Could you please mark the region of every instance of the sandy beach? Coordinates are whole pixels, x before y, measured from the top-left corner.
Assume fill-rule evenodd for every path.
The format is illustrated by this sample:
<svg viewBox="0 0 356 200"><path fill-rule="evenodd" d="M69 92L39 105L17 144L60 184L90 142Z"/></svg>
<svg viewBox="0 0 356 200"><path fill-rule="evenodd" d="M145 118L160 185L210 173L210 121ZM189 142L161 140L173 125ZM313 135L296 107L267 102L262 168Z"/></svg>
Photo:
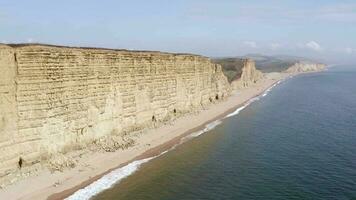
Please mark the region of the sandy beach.
<svg viewBox="0 0 356 200"><path fill-rule="evenodd" d="M181 138L200 129L207 124L217 119L222 118L244 104L248 100L261 94L275 83L287 77L289 74L276 74L267 76L259 82L248 88L238 90L232 93L230 97L226 100L213 105L197 114L193 114L177 119L173 123L149 130L137 136L136 145L130 148L113 152L92 152L81 155L78 159L78 165L74 168L59 172L52 173L48 170L44 170L37 176L30 177L15 184L5 188L0 191L0 199L50 199L52 200L65 198L72 194L79 189L83 188L111 171L126 165L132 161L156 155L165 150L180 142Z"/></svg>

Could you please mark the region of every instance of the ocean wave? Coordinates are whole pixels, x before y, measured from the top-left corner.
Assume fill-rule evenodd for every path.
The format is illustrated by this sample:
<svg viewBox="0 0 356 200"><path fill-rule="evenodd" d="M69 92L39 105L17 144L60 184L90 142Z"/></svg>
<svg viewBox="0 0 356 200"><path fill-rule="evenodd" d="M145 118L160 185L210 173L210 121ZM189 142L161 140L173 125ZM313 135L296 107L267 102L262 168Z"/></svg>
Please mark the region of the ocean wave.
<svg viewBox="0 0 356 200"><path fill-rule="evenodd" d="M86 187L77 191L72 195L65 199L68 200L88 200L92 197L105 190L108 189L115 184L119 182L126 177L134 173L142 164L147 162L159 156L155 156L148 158L134 161L125 166L121 168L119 168L105 175L96 181L92 183Z"/></svg>
<svg viewBox="0 0 356 200"><path fill-rule="evenodd" d="M175 145L169 149L164 151L158 155L151 157L139 160L134 161L123 167L114 170L84 188L77 191L65 200L88 200L99 193L112 187L113 185L118 183L125 178L129 176L139 169L141 165L168 152L176 148L180 144L192 138L197 137L202 134L208 132L213 129L217 126L223 122L220 120L216 120L204 126L204 129L195 132L181 139L180 143Z"/></svg>
<svg viewBox="0 0 356 200"><path fill-rule="evenodd" d="M208 124L204 127L204 129L194 132L183 138L182 137L182 142L184 142L188 139L189 139L200 136L201 135L204 133L205 133L213 129L217 126L221 124L223 122L220 120L216 120Z"/></svg>
<svg viewBox="0 0 356 200"><path fill-rule="evenodd" d="M240 113L240 111L241 111L245 108L247 107L246 103L245 105L238 108L233 112L225 116L225 118L228 118L236 115Z"/></svg>
<svg viewBox="0 0 356 200"><path fill-rule="evenodd" d="M228 118L239 114L239 113L253 102L258 100L261 98L258 96L253 98L252 98L249 100L242 106L238 108L233 112L225 116L224 118Z"/></svg>
<svg viewBox="0 0 356 200"><path fill-rule="evenodd" d="M253 102L258 100L262 97L264 97L268 95L275 86L279 85L282 81L283 80L279 80L279 81L275 83L267 89L264 92L264 93L249 100L242 106L236 109L234 112L230 113L223 118L227 118L237 115L244 109Z"/></svg>

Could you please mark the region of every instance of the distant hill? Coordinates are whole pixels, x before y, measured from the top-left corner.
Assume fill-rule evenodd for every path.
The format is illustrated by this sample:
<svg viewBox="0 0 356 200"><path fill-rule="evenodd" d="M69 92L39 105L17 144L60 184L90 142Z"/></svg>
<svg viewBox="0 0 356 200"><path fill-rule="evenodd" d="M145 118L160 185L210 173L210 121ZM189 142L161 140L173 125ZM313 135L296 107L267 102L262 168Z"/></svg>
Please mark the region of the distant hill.
<svg viewBox="0 0 356 200"><path fill-rule="evenodd" d="M236 79L240 78L242 73L242 70L244 63L243 59L235 57L236 58L216 58L212 59L213 62L222 66L223 72L228 79L229 82L231 82Z"/></svg>
<svg viewBox="0 0 356 200"><path fill-rule="evenodd" d="M237 57L233 57L217 58L211 59L216 63L222 65L224 72L224 74L228 77L229 81L233 80L234 78L238 78L241 73L242 64L241 60L249 58L254 60L256 64L256 68L261 71L265 73L274 72L281 72L287 70L291 66L298 62L318 62L311 59L301 57L285 55L281 55L269 56L258 54L246 54L248 55Z"/></svg>
<svg viewBox="0 0 356 200"><path fill-rule="evenodd" d="M256 54L249 54L241 58L250 58L256 61L256 68L266 73L271 72L281 72L286 70L291 66L298 62L313 62L313 60L301 57L282 55L268 56Z"/></svg>

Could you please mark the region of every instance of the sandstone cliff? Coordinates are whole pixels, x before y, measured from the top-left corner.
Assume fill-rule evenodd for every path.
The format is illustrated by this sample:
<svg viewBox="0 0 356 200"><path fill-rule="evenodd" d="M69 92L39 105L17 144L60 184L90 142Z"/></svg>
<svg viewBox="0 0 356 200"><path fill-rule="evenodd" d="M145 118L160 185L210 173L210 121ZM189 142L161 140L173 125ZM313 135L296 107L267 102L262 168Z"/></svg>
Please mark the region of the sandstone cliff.
<svg viewBox="0 0 356 200"><path fill-rule="evenodd" d="M298 62L291 66L285 71L288 73L297 73L308 72L321 71L325 69L325 65L323 64L307 62Z"/></svg>
<svg viewBox="0 0 356 200"><path fill-rule="evenodd" d="M207 105L225 98L230 94L230 86L222 71L221 66L211 63L209 59L204 57L186 54L175 54L156 52L138 52L122 50L59 47L43 45L0 45L0 125L0 183L4 184L15 180L19 170L23 174L42 166L42 162L47 162L59 153L64 153L100 141L99 139L111 135L118 137L148 127L156 126L161 122L167 121L178 117L183 113L196 111ZM252 78L251 69L246 69L246 74L242 78L243 86L249 84L245 80ZM113 141L113 145L121 145Z"/></svg>
<svg viewBox="0 0 356 200"><path fill-rule="evenodd" d="M257 82L259 80L263 78L263 73L255 68L255 61L251 59L234 57L227 58L217 58L213 59L213 62L221 65L223 69L224 74L226 75L233 89L245 88L250 86Z"/></svg>
<svg viewBox="0 0 356 200"><path fill-rule="evenodd" d="M225 58L216 58L212 59L213 62L222 66L223 70L223 72L228 79L230 83L235 80L240 78L242 73L242 70L246 63L244 59L232 57L229 57Z"/></svg>
<svg viewBox="0 0 356 200"><path fill-rule="evenodd" d="M243 65L241 74L240 78L232 82L231 84L233 88L233 89L244 88L251 86L259 80L263 78L263 73L261 72L255 68L255 61L254 61L251 59L243 59Z"/></svg>

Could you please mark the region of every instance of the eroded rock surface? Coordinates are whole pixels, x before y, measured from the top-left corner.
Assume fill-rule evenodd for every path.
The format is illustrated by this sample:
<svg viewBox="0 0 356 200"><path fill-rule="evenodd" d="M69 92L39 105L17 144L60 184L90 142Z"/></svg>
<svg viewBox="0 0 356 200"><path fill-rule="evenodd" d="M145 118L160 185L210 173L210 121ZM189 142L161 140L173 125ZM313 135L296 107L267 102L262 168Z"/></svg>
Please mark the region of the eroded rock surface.
<svg viewBox="0 0 356 200"><path fill-rule="evenodd" d="M250 86L254 84L258 81L263 78L263 73L255 68L255 63L256 62L251 59L243 59L243 64L241 76L240 78L232 82L231 84L234 89L245 88Z"/></svg>
<svg viewBox="0 0 356 200"><path fill-rule="evenodd" d="M110 151L114 148L123 148L134 143L127 135L131 132L150 127L155 126L161 122L172 120L184 113L196 111L209 104L227 97L230 93L230 86L219 65L211 63L210 59L200 56L185 54L175 54L155 52L139 52L120 50L59 47L42 45L32 45L16 46L0 45L0 183L14 182L19 172L30 171L42 165L43 160L50 161L51 165L73 166L73 162L60 156L53 158L57 155L95 143L102 145L105 150ZM115 136L125 135L124 140L107 138L114 132Z"/></svg>
<svg viewBox="0 0 356 200"><path fill-rule="evenodd" d="M308 72L321 71L325 69L325 64L316 63L304 62L298 62L291 66L285 71L288 73L297 73Z"/></svg>

